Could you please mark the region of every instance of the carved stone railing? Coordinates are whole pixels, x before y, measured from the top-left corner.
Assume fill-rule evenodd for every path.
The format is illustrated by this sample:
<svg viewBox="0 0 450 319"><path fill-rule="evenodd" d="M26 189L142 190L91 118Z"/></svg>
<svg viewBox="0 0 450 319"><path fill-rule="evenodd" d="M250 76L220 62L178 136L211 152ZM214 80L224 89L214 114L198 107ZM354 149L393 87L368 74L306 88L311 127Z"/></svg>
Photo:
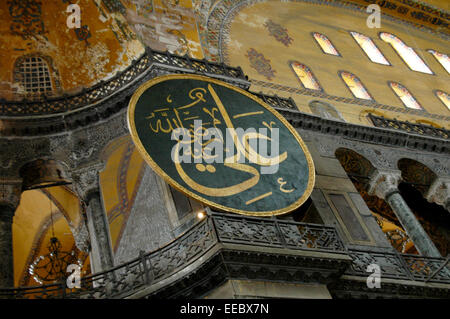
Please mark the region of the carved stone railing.
<svg viewBox="0 0 450 319"><path fill-rule="evenodd" d="M179 56L171 54L167 52L160 52L147 48L145 53L137 60L136 60L125 70L117 73L114 77L105 81L101 81L92 87L83 90L79 93L71 96L65 95L55 98L43 96L40 100L5 101L0 99L0 117L20 117L34 115L46 115L64 113L81 109L105 99L141 79L143 74L149 71L152 65L163 67L171 70L173 74L182 71L186 73L197 73L215 77L233 79L238 82L247 83L247 79L241 68L236 68L228 66L224 64L212 63L205 60L193 59L188 56Z"/></svg>
<svg viewBox="0 0 450 319"><path fill-rule="evenodd" d="M300 223L275 219L265 219L253 217L244 217L236 215L224 214L214 214L213 219L219 241L222 242L238 244L249 244L254 246L275 247L292 249L329 251L338 252L345 252L345 247L337 234L335 228L323 225Z"/></svg>
<svg viewBox="0 0 450 319"><path fill-rule="evenodd" d="M450 264L449 259L428 257L406 254L402 254L394 252L374 252L358 250L349 250L349 253L353 260L353 262L346 272L346 275L362 276L367 277L370 273L367 272L367 266L374 264L380 266L381 274L381 278L399 279L426 282L432 282L450 284Z"/></svg>
<svg viewBox="0 0 450 319"><path fill-rule="evenodd" d="M426 135L445 139L449 139L450 135L450 131L442 128L436 128L432 126L428 125L415 123L411 123L406 121L399 121L395 119L388 119L381 116L376 116L369 113L369 117L373 124L377 127L400 130L405 131L409 133L422 135Z"/></svg>
<svg viewBox="0 0 450 319"><path fill-rule="evenodd" d="M328 226L293 222L267 218L247 217L238 215L217 213L210 213L208 217L195 225L180 237L163 247L153 252L143 253L137 258L131 261L104 272L81 278L81 288L67 289L66 282L62 282L41 286L4 289L0 289L0 298L119 298L129 295L135 291L162 281L184 269L199 259L218 244L238 244L245 247L262 246L272 248L284 248L291 251L295 250L314 251L329 253L346 254L346 249L334 228Z"/></svg>

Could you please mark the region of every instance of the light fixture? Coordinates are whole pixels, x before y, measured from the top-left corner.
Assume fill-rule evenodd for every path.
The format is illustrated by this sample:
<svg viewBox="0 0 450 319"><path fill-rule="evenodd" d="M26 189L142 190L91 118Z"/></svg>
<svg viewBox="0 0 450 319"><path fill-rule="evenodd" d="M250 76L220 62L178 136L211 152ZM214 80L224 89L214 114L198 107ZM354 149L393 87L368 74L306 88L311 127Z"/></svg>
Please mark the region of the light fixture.
<svg viewBox="0 0 450 319"><path fill-rule="evenodd" d="M199 219L203 219L205 217L205 213L202 211L201 211L197 213L197 218Z"/></svg>
<svg viewBox="0 0 450 319"><path fill-rule="evenodd" d="M77 258L77 253L73 250L69 252L62 250L62 245L58 238L55 236L51 198L50 201L50 214L52 234L48 246L48 254L38 256L30 265L28 271L33 279L40 284L63 281L68 277L67 268L70 264L76 264L81 267L83 266L82 261Z"/></svg>

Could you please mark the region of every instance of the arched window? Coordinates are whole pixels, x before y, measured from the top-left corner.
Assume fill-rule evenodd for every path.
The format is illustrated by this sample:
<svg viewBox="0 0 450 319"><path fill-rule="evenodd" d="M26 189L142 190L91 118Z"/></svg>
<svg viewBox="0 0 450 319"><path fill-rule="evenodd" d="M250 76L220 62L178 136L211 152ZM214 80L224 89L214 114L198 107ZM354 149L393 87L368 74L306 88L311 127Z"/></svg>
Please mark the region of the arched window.
<svg viewBox="0 0 450 319"><path fill-rule="evenodd" d="M438 90L436 90L435 93L436 95L446 107L450 110L450 95L442 91Z"/></svg>
<svg viewBox="0 0 450 319"><path fill-rule="evenodd" d="M47 62L43 57L33 55L31 56L24 56L17 59L14 72L15 81L21 84L26 93L33 95L47 94L53 92L53 87L50 74L49 66Z"/></svg>
<svg viewBox="0 0 450 319"><path fill-rule="evenodd" d="M314 90L322 90L322 89L317 80L311 71L308 67L298 62L294 61L290 63L290 64L293 70L300 81L303 87Z"/></svg>
<svg viewBox="0 0 450 319"><path fill-rule="evenodd" d="M372 39L362 34L355 32L350 32L350 33L358 44L369 58L371 61L377 63L385 65L390 65L390 64L375 44Z"/></svg>
<svg viewBox="0 0 450 319"><path fill-rule="evenodd" d="M379 37L384 41L390 44L408 66L412 70L429 74L434 74L417 54L414 49L408 46L402 41L394 35L389 33L381 32Z"/></svg>
<svg viewBox="0 0 450 319"><path fill-rule="evenodd" d="M339 52L337 50L328 38L324 35L320 33L314 32L312 34L314 38L323 51L324 53L337 56L340 56Z"/></svg>
<svg viewBox="0 0 450 319"><path fill-rule="evenodd" d="M389 82L389 84L391 88L394 92L400 99L406 107L414 109L423 109L419 103L418 102L406 88L402 85L398 83L394 82Z"/></svg>
<svg viewBox="0 0 450 319"><path fill-rule="evenodd" d="M344 71L340 71L339 74L353 95L357 98L371 100L373 99L362 83L356 76L351 73Z"/></svg>
<svg viewBox="0 0 450 319"><path fill-rule="evenodd" d="M430 52L438 61L445 69L449 74L450 72L450 59L448 56L448 55L438 52L434 50L431 49L427 51Z"/></svg>

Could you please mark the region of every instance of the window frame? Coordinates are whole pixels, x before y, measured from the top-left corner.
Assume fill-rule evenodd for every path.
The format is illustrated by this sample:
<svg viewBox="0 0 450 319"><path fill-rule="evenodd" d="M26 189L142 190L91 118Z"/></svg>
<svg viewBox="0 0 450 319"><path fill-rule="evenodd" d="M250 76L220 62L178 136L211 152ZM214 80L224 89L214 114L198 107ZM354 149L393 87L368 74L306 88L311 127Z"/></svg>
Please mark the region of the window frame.
<svg viewBox="0 0 450 319"><path fill-rule="evenodd" d="M396 97L399 99L406 109L411 110L428 112L426 110L418 100L411 92L408 88L401 83L393 81L387 81L387 83L389 87ZM391 85L393 83L398 84L405 88L408 92L413 98L416 102L421 108L419 109L408 107L398 95L395 91Z"/></svg>
<svg viewBox="0 0 450 319"><path fill-rule="evenodd" d="M448 93L444 91L439 89L435 89L434 91L433 89L433 92L436 98L445 106L448 111L450 111L450 105L446 105L443 101L439 97L437 93L440 92L441 92L449 96L450 96L450 94L448 94Z"/></svg>
<svg viewBox="0 0 450 319"><path fill-rule="evenodd" d="M441 67L449 74L450 74L450 67L448 71L447 69L441 61L437 58L433 52L440 54L446 55L449 59L450 59L449 55L445 54L433 49L427 49L427 52L431 54Z"/></svg>
<svg viewBox="0 0 450 319"><path fill-rule="evenodd" d="M342 57L341 53L340 52L334 44L329 38L329 37L324 34L320 32L314 31L310 32L310 33L313 39L316 44L324 54L325 54L337 57ZM325 37L330 43L334 49L337 53L337 55L335 54L329 53L324 51L324 50L320 44L315 37L314 34L319 34Z"/></svg>
<svg viewBox="0 0 450 319"><path fill-rule="evenodd" d="M309 90L313 92L325 92L322 85L321 84L318 79L313 72L310 67L305 64L298 62L300 61L294 60L289 60L288 63L290 68L294 74L294 75L300 84L303 89ZM303 83L300 78L295 71L295 70L292 64L294 63L297 63L304 66L310 71L312 75L314 80L315 80L319 87L319 89L313 89L305 87Z"/></svg>
<svg viewBox="0 0 450 319"><path fill-rule="evenodd" d="M434 75L436 75L434 71L430 68L423 58L418 54L414 48L407 45L401 38L394 34L389 32L381 31L378 34L379 38L384 42L388 44L403 63L410 71L417 72L421 74ZM431 73L424 72L412 69L400 54L394 47L393 45L386 41L381 38L381 33L384 33L392 35L402 42L403 44L413 50L413 51L422 62L428 69Z"/></svg>
<svg viewBox="0 0 450 319"><path fill-rule="evenodd" d="M366 35L356 31L348 31L351 37L355 42L359 48L369 60L370 62L381 65L386 66L393 66L380 49L376 44L374 40L370 37ZM373 61L367 53L363 48L358 42L353 35L352 32L356 33L368 38L379 52L384 59L385 59L388 64L381 63Z"/></svg>
<svg viewBox="0 0 450 319"><path fill-rule="evenodd" d="M373 96L366 87L363 83L360 78L351 72L344 70L340 70L336 73L338 73L338 76L344 84L345 86L350 92L354 98L363 101L369 101L376 102L376 101ZM366 99L357 97L352 91L342 76L342 73L347 73L352 75L358 79L361 84L363 88L367 93L370 97L370 99Z"/></svg>

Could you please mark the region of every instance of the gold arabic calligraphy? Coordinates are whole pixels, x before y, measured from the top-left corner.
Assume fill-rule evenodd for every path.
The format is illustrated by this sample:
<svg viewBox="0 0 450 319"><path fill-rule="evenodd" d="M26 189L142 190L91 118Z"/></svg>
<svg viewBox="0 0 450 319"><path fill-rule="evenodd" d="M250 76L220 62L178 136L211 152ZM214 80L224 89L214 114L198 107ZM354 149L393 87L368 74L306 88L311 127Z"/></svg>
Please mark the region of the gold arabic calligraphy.
<svg viewBox="0 0 450 319"><path fill-rule="evenodd" d="M287 159L288 155L287 151L273 157L263 156L253 149L249 140L254 139L263 139L271 142L271 137L255 132L248 132L239 137L228 112L211 84L207 84L207 89L200 87L190 90L188 95L193 102L179 107L163 106L153 111L146 119L150 120L149 128L155 133L171 134L175 129L182 128L187 129L191 138L188 142L182 140L177 143L174 152L174 162L177 171L182 180L194 190L208 196L221 197L234 195L249 189L258 184L260 177L260 172L253 166L242 162L242 155L251 163L263 166L278 165ZM215 127L217 132L222 132L217 128L220 124L225 124L232 138L234 146L237 150L236 154L226 157L223 162L224 166L238 171L247 173L252 176L244 181L235 185L223 187L209 187L199 184L190 177L183 168L179 157L180 149L183 143L189 143L200 142L202 149L198 152L191 152L191 156L195 159L202 158L207 160L217 155L208 155L208 152L202 152L214 141L219 141L223 143L223 133L204 142L203 139L207 133L207 127ZM209 107L194 107L201 102L206 103L205 96L208 92L214 100L215 106ZM196 168L201 172L207 171L211 173L217 172L211 165L196 164ZM287 190L283 188L286 183L282 178L278 178L279 190L288 194L296 189ZM203 122L200 127L194 125L194 120L201 120L205 113L209 116L209 121ZM270 196L272 191L245 202L247 205L263 198ZM233 116L234 119L241 117L262 114L262 111L245 113ZM271 130L275 122L262 123ZM169 104L173 102L173 98L169 94L166 99ZM223 120L219 119L219 114Z"/></svg>

